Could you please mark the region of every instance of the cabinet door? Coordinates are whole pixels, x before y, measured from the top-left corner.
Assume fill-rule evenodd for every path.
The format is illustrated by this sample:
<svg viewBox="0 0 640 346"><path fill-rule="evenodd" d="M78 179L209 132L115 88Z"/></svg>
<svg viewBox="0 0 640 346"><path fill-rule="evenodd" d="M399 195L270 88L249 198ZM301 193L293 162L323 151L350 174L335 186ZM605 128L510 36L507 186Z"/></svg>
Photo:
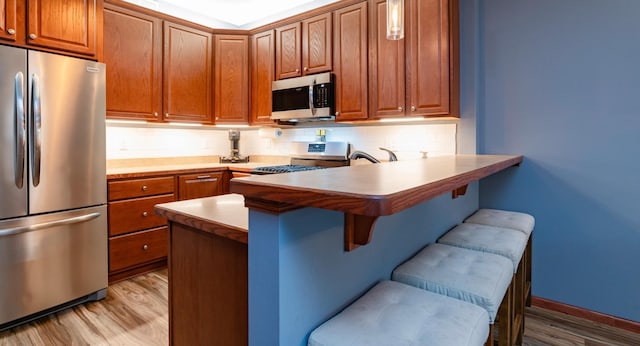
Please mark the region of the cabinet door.
<svg viewBox="0 0 640 346"><path fill-rule="evenodd" d="M213 196L221 194L223 191L223 173L219 172L208 173L185 175L178 176L179 192L179 200L183 200Z"/></svg>
<svg viewBox="0 0 640 346"><path fill-rule="evenodd" d="M164 72L163 93L164 97L163 108L164 112L163 118L167 121L210 123L212 119L212 100L213 96L212 87L212 35L207 32L169 22L164 22Z"/></svg>
<svg viewBox="0 0 640 346"><path fill-rule="evenodd" d="M273 29L265 32L253 35L251 50L252 54L251 65L251 124L269 124L274 122L270 118L272 110L272 97L271 93L274 76L275 50L274 33Z"/></svg>
<svg viewBox="0 0 640 346"><path fill-rule="evenodd" d="M27 44L68 51L91 56L96 55L97 12L102 10L102 0L28 0L27 11L28 15Z"/></svg>
<svg viewBox="0 0 640 346"><path fill-rule="evenodd" d="M249 81L248 70L249 63L248 46L248 36L242 35L215 35L215 71L214 75L215 83L214 91L215 119L215 123L236 123L247 124L249 113L249 94L248 85Z"/></svg>
<svg viewBox="0 0 640 346"><path fill-rule="evenodd" d="M410 46L409 53L407 83L409 90L407 105L410 109L410 115L449 115L449 0L408 0L406 40Z"/></svg>
<svg viewBox="0 0 640 346"><path fill-rule="evenodd" d="M301 33L300 35L301 27L300 23L296 23L282 27L276 29L276 75L277 79L281 79L300 76L301 72L300 68L301 62Z"/></svg>
<svg viewBox="0 0 640 346"><path fill-rule="evenodd" d="M139 13L107 5L104 11L104 61L108 67L106 73L106 118L141 119L151 121L161 120L162 104L162 23L159 19Z"/></svg>
<svg viewBox="0 0 640 346"><path fill-rule="evenodd" d="M332 15L331 12L302 21L302 74L313 74L332 70Z"/></svg>
<svg viewBox="0 0 640 346"><path fill-rule="evenodd" d="M367 119L368 115L367 98L367 21L367 2L354 5L334 11L334 70L336 82L335 86L336 120L348 120Z"/></svg>
<svg viewBox="0 0 640 346"><path fill-rule="evenodd" d="M405 40L387 40L386 35L386 0L375 0L371 2L369 39L370 47L369 75L370 111L371 117L390 117L405 116Z"/></svg>
<svg viewBox="0 0 640 346"><path fill-rule="evenodd" d="M21 13L24 13L23 3L19 0L0 0L0 42L12 43L24 41L24 33L25 27L24 18Z"/></svg>

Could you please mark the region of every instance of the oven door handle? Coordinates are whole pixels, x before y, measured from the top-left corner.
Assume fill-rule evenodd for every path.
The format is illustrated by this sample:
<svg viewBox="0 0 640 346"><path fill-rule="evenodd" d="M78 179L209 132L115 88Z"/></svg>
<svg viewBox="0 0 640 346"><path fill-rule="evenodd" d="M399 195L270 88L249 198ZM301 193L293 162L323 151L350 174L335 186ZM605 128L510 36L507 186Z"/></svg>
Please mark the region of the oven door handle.
<svg viewBox="0 0 640 346"><path fill-rule="evenodd" d="M316 114L316 109L314 105L314 86L316 85L316 81L315 78L310 86L309 84L309 108L311 112L311 113L314 117Z"/></svg>

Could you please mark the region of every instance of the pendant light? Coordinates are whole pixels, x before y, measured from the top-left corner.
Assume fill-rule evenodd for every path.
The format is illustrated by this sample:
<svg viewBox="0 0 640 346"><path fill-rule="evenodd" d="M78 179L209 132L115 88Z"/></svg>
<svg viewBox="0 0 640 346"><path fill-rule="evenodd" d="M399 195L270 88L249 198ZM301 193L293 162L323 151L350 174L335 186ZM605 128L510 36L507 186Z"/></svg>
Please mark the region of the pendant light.
<svg viewBox="0 0 640 346"><path fill-rule="evenodd" d="M386 0L387 12L387 39L392 40L399 40L404 38L404 0Z"/></svg>

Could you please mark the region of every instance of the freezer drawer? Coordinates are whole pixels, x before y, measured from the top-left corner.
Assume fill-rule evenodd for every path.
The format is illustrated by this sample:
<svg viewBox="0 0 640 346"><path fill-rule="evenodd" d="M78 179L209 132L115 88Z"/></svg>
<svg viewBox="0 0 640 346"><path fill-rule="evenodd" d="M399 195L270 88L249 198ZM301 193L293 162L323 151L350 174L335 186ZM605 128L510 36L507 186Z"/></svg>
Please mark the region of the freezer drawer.
<svg viewBox="0 0 640 346"><path fill-rule="evenodd" d="M107 288L107 206L99 206L70 211L9 220L0 222L0 253L3 257L0 266L0 326L11 321L60 305L103 289Z"/></svg>

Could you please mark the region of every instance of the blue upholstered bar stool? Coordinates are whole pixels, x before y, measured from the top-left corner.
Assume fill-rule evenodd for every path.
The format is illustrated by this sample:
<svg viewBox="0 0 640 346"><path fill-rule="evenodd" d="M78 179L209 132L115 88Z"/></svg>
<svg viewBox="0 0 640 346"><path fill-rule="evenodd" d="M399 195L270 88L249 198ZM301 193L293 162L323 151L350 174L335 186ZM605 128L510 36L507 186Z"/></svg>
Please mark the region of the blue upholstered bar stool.
<svg viewBox="0 0 640 346"><path fill-rule="evenodd" d="M470 223L464 223L457 226L443 235L437 243L464 248L481 252L494 254L506 257L512 262L514 271L512 288L513 292L511 304L513 308L511 317L512 333L512 343L521 344L524 331L524 317L525 303L524 299L525 275L524 261L522 259L527 243L528 238L525 233L506 228Z"/></svg>
<svg viewBox="0 0 640 346"><path fill-rule="evenodd" d="M526 306L531 306L532 256L532 246L533 230L535 226L535 218L529 214L518 212L493 209L480 209L464 221L466 223L472 223L507 228L517 230L525 233L528 238L527 245L523 256L525 271L525 287L523 292Z"/></svg>
<svg viewBox="0 0 640 346"><path fill-rule="evenodd" d="M315 329L311 334L308 341L308 346L364 346L413 345L436 346L477 346L485 343L489 335L489 317L485 310L475 305L392 281L382 281L345 309Z"/></svg>
<svg viewBox="0 0 640 346"><path fill-rule="evenodd" d="M486 253L440 244L431 244L423 249L417 254L406 262L397 267L392 274L392 280L400 282L435 293L444 295L480 306L488 312L491 325L490 335L493 335L493 325L497 318L501 321L497 324L498 336L498 345L511 345L512 336L511 315L513 265L510 260L502 256ZM493 345L492 336L487 343Z"/></svg>

